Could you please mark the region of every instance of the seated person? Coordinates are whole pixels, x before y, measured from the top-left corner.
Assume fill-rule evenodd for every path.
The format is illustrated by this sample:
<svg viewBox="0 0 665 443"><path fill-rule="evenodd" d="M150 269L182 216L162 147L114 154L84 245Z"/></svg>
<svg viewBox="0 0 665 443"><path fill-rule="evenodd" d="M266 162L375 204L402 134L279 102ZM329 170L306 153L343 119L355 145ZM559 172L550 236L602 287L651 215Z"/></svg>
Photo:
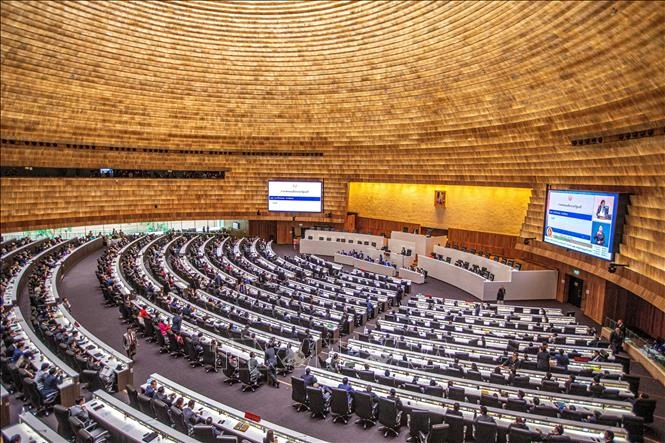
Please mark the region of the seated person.
<svg viewBox="0 0 665 443"><path fill-rule="evenodd" d="M63 374L61 370L51 367L48 373L43 377L42 386L40 393L43 398L45 398L55 393L59 393L58 385L63 382Z"/></svg>
<svg viewBox="0 0 665 443"><path fill-rule="evenodd" d="M86 427L90 420L89 414L86 407L85 402L85 397L79 397L75 402L75 403L69 410L70 416L78 418Z"/></svg>
<svg viewBox="0 0 665 443"><path fill-rule="evenodd" d="M223 435L223 431L216 426L215 425L212 418L210 416L205 419L204 425L211 426L213 431L214 437L217 438L221 437Z"/></svg>
<svg viewBox="0 0 665 443"><path fill-rule="evenodd" d="M182 408L183 416L186 422L195 425L203 421L202 417L198 413L194 412L195 404L195 400L189 400L186 407Z"/></svg>
<svg viewBox="0 0 665 443"><path fill-rule="evenodd" d="M308 368L306 368L305 373L302 377L303 380L305 384L305 387L310 386L312 386L317 383L317 380L315 376L311 374L311 370L308 366Z"/></svg>
<svg viewBox="0 0 665 443"><path fill-rule="evenodd" d="M346 391L349 404L352 404L353 394L355 392L354 388L351 386L347 377L343 377L342 382L338 386L339 389L342 389Z"/></svg>
<svg viewBox="0 0 665 443"><path fill-rule="evenodd" d="M460 404L457 402L455 402L452 409L451 408L447 408L446 410L446 414L449 415L463 416L462 412L460 410Z"/></svg>
<svg viewBox="0 0 665 443"><path fill-rule="evenodd" d="M163 402L169 406L169 407L172 406L176 394L172 393L168 395L165 392L164 386L159 386L154 394L153 399L154 400L158 400Z"/></svg>
<svg viewBox="0 0 665 443"><path fill-rule="evenodd" d="M157 382L155 379L151 379L148 385L146 386L144 394L149 397L153 398L158 389Z"/></svg>

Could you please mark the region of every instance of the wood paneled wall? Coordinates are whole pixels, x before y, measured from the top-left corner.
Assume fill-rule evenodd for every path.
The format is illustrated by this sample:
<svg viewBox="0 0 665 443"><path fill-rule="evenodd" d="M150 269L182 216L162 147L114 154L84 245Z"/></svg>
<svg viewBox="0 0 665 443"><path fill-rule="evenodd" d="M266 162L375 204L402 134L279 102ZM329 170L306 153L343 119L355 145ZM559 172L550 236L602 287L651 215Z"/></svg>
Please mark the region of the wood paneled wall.
<svg viewBox="0 0 665 443"><path fill-rule="evenodd" d="M485 232L473 231L455 228L448 229L448 245L454 245L465 246L469 249L473 248L479 251L484 251L489 252L493 255L505 256L509 258L515 258L519 259L521 255L519 251L515 249L515 245L518 240L517 236Z"/></svg>
<svg viewBox="0 0 665 443"><path fill-rule="evenodd" d="M356 217L356 232L365 234L382 235L389 238L392 231L403 231L403 228L407 228L409 233L413 233L415 229L419 232L421 226L418 224L405 222L394 220L387 220L362 217Z"/></svg>
<svg viewBox="0 0 665 443"><path fill-rule="evenodd" d="M665 312L633 294L618 285L608 282L606 286L605 316L614 320L623 319L627 327L634 330L641 331L653 337L665 337Z"/></svg>

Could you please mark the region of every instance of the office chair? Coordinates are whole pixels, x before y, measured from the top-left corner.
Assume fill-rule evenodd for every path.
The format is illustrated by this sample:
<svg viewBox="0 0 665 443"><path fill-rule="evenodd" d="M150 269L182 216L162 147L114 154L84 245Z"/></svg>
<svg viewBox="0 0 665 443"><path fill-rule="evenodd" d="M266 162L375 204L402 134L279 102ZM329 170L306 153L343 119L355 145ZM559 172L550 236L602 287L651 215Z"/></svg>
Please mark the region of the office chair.
<svg viewBox="0 0 665 443"><path fill-rule="evenodd" d="M589 396L592 394L587 390L587 386L581 383L572 383L571 382L570 387L568 394L572 395L581 396Z"/></svg>
<svg viewBox="0 0 665 443"><path fill-rule="evenodd" d="M512 398L508 398L508 399L505 405L505 409L520 412L527 412L528 408L526 401L519 399Z"/></svg>
<svg viewBox="0 0 665 443"><path fill-rule="evenodd" d="M76 417L69 417L69 422L72 430L77 437L77 441L99 442L104 441L108 438L110 439L110 435L105 429L98 427L96 423L92 423L86 427L84 423ZM81 431L86 431L86 434L81 434ZM78 440L83 437L87 440Z"/></svg>
<svg viewBox="0 0 665 443"><path fill-rule="evenodd" d="M631 442L635 442L640 443L644 441L644 420L642 417L630 415L624 415L622 419L624 427L628 433L628 440Z"/></svg>
<svg viewBox="0 0 665 443"><path fill-rule="evenodd" d="M426 386L425 389L425 394L437 397L443 397L444 395L444 390L443 386L437 385L435 386Z"/></svg>
<svg viewBox="0 0 665 443"><path fill-rule="evenodd" d="M82 443L98 443L112 440L111 439L108 433L104 434L96 434L84 428L78 431L76 435L77 437L77 442Z"/></svg>
<svg viewBox="0 0 665 443"><path fill-rule="evenodd" d="M32 379L27 377L23 379L24 392L28 397L30 402L30 406L34 409L35 415L42 414L48 416L49 410L56 402L59 396L58 392L53 393L44 398L41 394L37 386L37 383Z"/></svg>
<svg viewBox="0 0 665 443"><path fill-rule="evenodd" d="M489 382L493 384L506 385L507 383L507 379L501 374L491 372Z"/></svg>
<svg viewBox="0 0 665 443"><path fill-rule="evenodd" d="M528 429L517 428L511 427L509 433L509 439L510 443L530 443L541 440L541 436L536 436L533 432Z"/></svg>
<svg viewBox="0 0 665 443"><path fill-rule="evenodd" d="M465 392L464 388L452 386L448 388L448 399L463 402L465 402Z"/></svg>
<svg viewBox="0 0 665 443"><path fill-rule="evenodd" d="M498 431L497 424L493 422L478 421L474 423L475 433L475 441L478 443L495 443Z"/></svg>
<svg viewBox="0 0 665 443"><path fill-rule="evenodd" d="M543 405L538 405L533 408L531 412L533 414L555 418L558 417L559 411L557 408L551 406Z"/></svg>
<svg viewBox="0 0 665 443"><path fill-rule="evenodd" d="M169 411L170 407L164 402L160 400L153 399L152 403L153 403L154 416L161 422L166 425L171 426L172 424L172 420Z"/></svg>
<svg viewBox="0 0 665 443"><path fill-rule="evenodd" d="M139 410L150 417L154 417L155 415L152 405L152 399L149 397L139 392L138 397Z"/></svg>
<svg viewBox="0 0 665 443"><path fill-rule="evenodd" d="M251 390L251 392L255 392L256 388L260 386L257 379L256 381L251 377L249 368L247 367L245 362L240 364L241 366L238 371L239 380L243 383L241 388L242 392L246 392Z"/></svg>
<svg viewBox="0 0 665 443"><path fill-rule="evenodd" d="M378 429L384 433L384 437L386 437L390 434L396 437L399 433L399 429L401 421L401 411L398 410L395 401L385 398L379 398L379 403L378 420L381 425L384 425Z"/></svg>
<svg viewBox="0 0 665 443"><path fill-rule="evenodd" d="M302 378L295 377L291 377L292 390L291 399L296 402L292 406L296 407L298 412L305 410L310 410L309 405L309 401L307 397L307 393L306 389L305 384Z"/></svg>
<svg viewBox="0 0 665 443"><path fill-rule="evenodd" d="M311 412L311 417L314 418L319 416L324 419L325 419L329 411L329 401L324 398L323 393L321 389L310 386L306 388L307 396L309 400L309 405Z"/></svg>
<svg viewBox="0 0 665 443"><path fill-rule="evenodd" d="M69 422L69 409L61 405L54 405L54 413L56 417L58 425L57 430L58 434L68 440L72 439L76 435L73 431Z"/></svg>
<svg viewBox="0 0 665 443"><path fill-rule="evenodd" d="M213 426L205 425L195 425L192 429L192 437L195 439L205 443L218 443L214 430Z"/></svg>
<svg viewBox="0 0 665 443"><path fill-rule="evenodd" d="M426 440L421 438L421 434L427 434L430 428L430 416L428 411L415 409L410 412L409 427L409 436L407 442L420 442Z"/></svg>
<svg viewBox="0 0 665 443"><path fill-rule="evenodd" d="M544 380L541 385L540 389L541 391L559 393L562 391L560 387L558 382L554 380Z"/></svg>
<svg viewBox="0 0 665 443"><path fill-rule="evenodd" d="M421 394L423 393L423 389L422 388L419 384L409 383L405 383L402 385L402 389L403 389Z"/></svg>
<svg viewBox="0 0 665 443"><path fill-rule="evenodd" d="M239 383L241 381L240 380L238 376L238 368L231 365L227 363L224 367L223 372L226 377L223 383L227 383L231 385L235 383Z"/></svg>
<svg viewBox="0 0 665 443"><path fill-rule="evenodd" d="M349 419L351 415L351 408L348 399L348 394L346 390L336 388L332 390L330 405L332 416L333 424L340 420L347 424Z"/></svg>
<svg viewBox="0 0 665 443"><path fill-rule="evenodd" d="M480 404L485 406L497 408L501 408L502 404L499 398L489 394L481 394Z"/></svg>
<svg viewBox="0 0 665 443"><path fill-rule="evenodd" d="M130 406L135 407L133 408L139 409L138 397L138 393L134 386L131 384L127 384L125 387L126 390L128 395Z"/></svg>
<svg viewBox="0 0 665 443"><path fill-rule="evenodd" d="M633 403L633 411L635 415L644 419L644 424L649 424L653 423L654 419L654 413L656 406L656 400L650 399L638 399Z"/></svg>
<svg viewBox="0 0 665 443"><path fill-rule="evenodd" d="M440 424L435 424L431 425L428 432L421 432L419 435L419 439L421 443L442 443L447 441L448 434L450 425L442 423Z"/></svg>
<svg viewBox="0 0 665 443"><path fill-rule="evenodd" d="M212 372L218 373L218 360L217 356L216 351L212 346L205 346L204 351L202 357L202 363L207 373Z"/></svg>
<svg viewBox="0 0 665 443"><path fill-rule="evenodd" d="M449 425L448 435L447 440L448 443L463 443L464 439L464 419L462 416L452 415L446 414L444 418L445 423Z"/></svg>
<svg viewBox="0 0 665 443"><path fill-rule="evenodd" d="M376 424L376 405L373 404L372 397L368 393L360 392L354 392L354 398L355 414L360 418L354 423L358 424L362 424L364 429L366 430L368 426L372 426Z"/></svg>

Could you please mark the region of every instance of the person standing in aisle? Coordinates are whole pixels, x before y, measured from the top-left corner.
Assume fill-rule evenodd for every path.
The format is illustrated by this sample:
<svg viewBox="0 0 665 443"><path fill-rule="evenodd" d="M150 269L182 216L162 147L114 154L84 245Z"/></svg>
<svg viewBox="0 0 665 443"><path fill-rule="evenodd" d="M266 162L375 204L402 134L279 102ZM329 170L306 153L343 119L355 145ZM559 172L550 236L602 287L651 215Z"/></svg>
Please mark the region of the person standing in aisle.
<svg viewBox="0 0 665 443"><path fill-rule="evenodd" d="M126 333L123 336L123 345L127 354L129 358L133 360L137 350L138 342L135 334L132 327L129 326Z"/></svg>

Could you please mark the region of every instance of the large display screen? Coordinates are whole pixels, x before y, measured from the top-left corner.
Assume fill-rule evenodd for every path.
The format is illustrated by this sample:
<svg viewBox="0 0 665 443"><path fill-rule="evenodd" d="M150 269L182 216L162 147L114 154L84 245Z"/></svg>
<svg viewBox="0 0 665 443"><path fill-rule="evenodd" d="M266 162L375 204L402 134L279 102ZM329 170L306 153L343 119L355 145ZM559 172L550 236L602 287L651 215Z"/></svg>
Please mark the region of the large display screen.
<svg viewBox="0 0 665 443"><path fill-rule="evenodd" d="M619 207L620 194L602 192L563 190L548 190L543 238L544 242L549 243L594 256L606 260L613 260L615 249L619 243L615 237L617 233L617 225L622 222L622 217L619 213Z"/></svg>
<svg viewBox="0 0 665 443"><path fill-rule="evenodd" d="M323 208L323 183L320 181L269 181L268 186L268 211L291 212L322 212Z"/></svg>

